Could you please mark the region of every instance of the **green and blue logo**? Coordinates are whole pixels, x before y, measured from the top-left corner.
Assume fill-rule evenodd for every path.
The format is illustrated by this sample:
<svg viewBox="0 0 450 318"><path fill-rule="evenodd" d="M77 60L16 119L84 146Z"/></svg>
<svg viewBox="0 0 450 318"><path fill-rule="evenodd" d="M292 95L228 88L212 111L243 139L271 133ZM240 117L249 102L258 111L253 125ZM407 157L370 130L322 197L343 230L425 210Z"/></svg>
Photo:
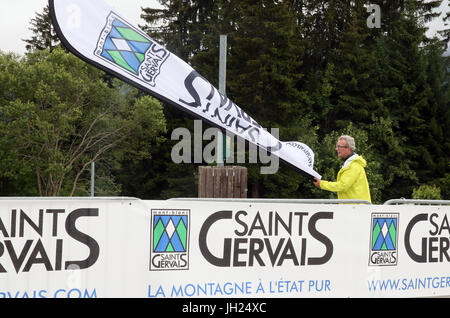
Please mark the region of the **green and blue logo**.
<svg viewBox="0 0 450 318"><path fill-rule="evenodd" d="M189 261L189 240L190 218L190 210L170 209L155 209L151 211L151 237L150 260L150 270L181 270L188 269Z"/></svg>
<svg viewBox="0 0 450 318"><path fill-rule="evenodd" d="M94 55L118 67L122 70L140 80L154 87L156 84L156 79L161 72L161 68L171 53L155 42L142 32L126 22L115 13L111 12L107 19L107 23L100 35Z"/></svg>
<svg viewBox="0 0 450 318"><path fill-rule="evenodd" d="M370 249L369 265L376 265L380 266L387 265L396 265L398 260L398 252L397 248L398 238L398 233L399 213L372 213L371 224Z"/></svg>
<svg viewBox="0 0 450 318"><path fill-rule="evenodd" d="M188 217L185 215L155 215L153 221L154 225L153 236L153 252L186 252L187 244Z"/></svg>

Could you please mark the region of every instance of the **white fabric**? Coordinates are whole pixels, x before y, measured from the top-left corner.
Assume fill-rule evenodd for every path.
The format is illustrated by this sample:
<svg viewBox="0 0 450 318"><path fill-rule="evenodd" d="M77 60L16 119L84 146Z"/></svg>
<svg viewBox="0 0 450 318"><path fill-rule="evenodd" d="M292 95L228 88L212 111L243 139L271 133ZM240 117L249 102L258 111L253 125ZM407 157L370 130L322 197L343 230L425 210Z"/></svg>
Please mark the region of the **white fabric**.
<svg viewBox="0 0 450 318"><path fill-rule="evenodd" d="M121 78L158 98L164 99L197 117L233 133L266 150L311 176L321 178L319 174L313 170L314 158L314 153L307 145L297 142L281 142L264 129L244 111L221 93L186 63L157 43L138 28L132 25L119 13L101 0L50 0L50 8L56 31L64 44L75 54L85 60ZM119 61L127 60L129 65L121 65Z"/></svg>
<svg viewBox="0 0 450 318"><path fill-rule="evenodd" d="M348 158L347 158L342 167L343 168L344 168L350 165L351 162L358 157L358 154L355 154L353 155Z"/></svg>

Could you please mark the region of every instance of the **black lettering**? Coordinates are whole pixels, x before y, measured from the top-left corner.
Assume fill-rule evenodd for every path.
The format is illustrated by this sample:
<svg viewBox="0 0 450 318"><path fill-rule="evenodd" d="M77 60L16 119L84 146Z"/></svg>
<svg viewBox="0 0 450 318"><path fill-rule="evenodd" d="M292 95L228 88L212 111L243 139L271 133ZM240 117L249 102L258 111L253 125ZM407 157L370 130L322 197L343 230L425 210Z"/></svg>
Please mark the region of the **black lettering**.
<svg viewBox="0 0 450 318"><path fill-rule="evenodd" d="M11 237L15 237L16 235L16 222L17 210L13 209L11 213Z"/></svg>
<svg viewBox="0 0 450 318"><path fill-rule="evenodd" d="M277 145L275 146L268 146L267 145L266 150L271 153L279 150L283 147L282 146L281 142L278 141Z"/></svg>
<svg viewBox="0 0 450 318"><path fill-rule="evenodd" d="M252 224L248 233L249 236L251 236L254 230L262 230L263 234L267 237L267 233L260 215L259 211L258 211L255 218L254 219Z"/></svg>
<svg viewBox="0 0 450 318"><path fill-rule="evenodd" d="M275 235L277 236L279 232L278 231L278 225L281 224L290 236L291 234L292 236L292 213L289 213L289 219L288 224L286 224L278 213L275 213Z"/></svg>
<svg viewBox="0 0 450 318"><path fill-rule="evenodd" d="M227 125L228 127L232 127L233 124L236 119L235 117L232 117L228 124Z"/></svg>
<svg viewBox="0 0 450 318"><path fill-rule="evenodd" d="M229 119L231 118L231 119L230 121L234 119L234 117L233 117L229 114L228 113L225 117L224 121L222 123L229 127L231 127L231 126L228 122Z"/></svg>
<svg viewBox="0 0 450 318"><path fill-rule="evenodd" d="M312 257L308 258L308 265L318 265L325 264L331 257L333 253L333 246L332 242L329 238L318 231L316 224L318 220L323 219L333 219L333 212L318 212L311 216L308 225L308 229L312 237L313 237L325 245L326 249L325 254L321 257Z"/></svg>
<svg viewBox="0 0 450 318"><path fill-rule="evenodd" d="M434 231L429 230L430 235L434 235L433 236L437 234L439 230L439 228L438 224L433 221L434 218L439 216L437 215L439 214L434 213L430 215L430 219L429 220L432 226L433 225L435 229Z"/></svg>
<svg viewBox="0 0 450 318"><path fill-rule="evenodd" d="M412 218L407 227L405 231L404 242L405 240L405 248L410 258L416 262L421 263L425 263L426 261L426 238L422 238L422 254L420 255L415 253L411 247L410 236L411 236L411 232L413 228L418 222L425 221L428 219L428 215L424 213L423 214L419 214Z"/></svg>
<svg viewBox="0 0 450 318"><path fill-rule="evenodd" d="M256 127L262 129L262 126L256 122L257 121L252 120L252 124ZM280 145L280 149L281 147L281 143L279 143Z"/></svg>
<svg viewBox="0 0 450 318"><path fill-rule="evenodd" d="M450 227L447 217L447 215L445 214L439 231L439 235L441 235L441 234L444 229L447 230L448 234L450 234Z"/></svg>
<svg viewBox="0 0 450 318"><path fill-rule="evenodd" d="M306 238L302 238L302 246L301 255L301 259L300 263L302 266L305 265L306 257L306 246L307 242Z"/></svg>
<svg viewBox="0 0 450 318"><path fill-rule="evenodd" d="M184 82L185 86L188 92L194 100L193 102L187 102L182 99L179 99L179 101L189 106L197 108L197 107L201 107L201 100L199 94L196 90L193 85L193 82L198 78L205 80L207 82L198 72L194 71L192 71L186 78Z"/></svg>
<svg viewBox="0 0 450 318"><path fill-rule="evenodd" d="M57 235L58 213L65 213L65 210L63 209L48 209L47 208L46 213L53 214L52 234L53 237L56 237Z"/></svg>
<svg viewBox="0 0 450 318"><path fill-rule="evenodd" d="M162 48L157 48L154 44L151 49L154 54L161 59L164 59L168 53L168 51ZM157 54L160 52L164 53L160 55Z"/></svg>
<svg viewBox="0 0 450 318"><path fill-rule="evenodd" d="M30 249L33 242L33 240L27 240L19 256L16 254L13 246L10 240L4 242L5 245L9 254L14 267L16 271L16 273L18 273L24 261L27 254Z"/></svg>
<svg viewBox="0 0 450 318"><path fill-rule="evenodd" d="M295 216L299 216L298 233L299 236L302 236L303 220L303 216L307 216L309 214L306 212L295 212L294 214Z"/></svg>
<svg viewBox="0 0 450 318"><path fill-rule="evenodd" d="M19 233L19 237L24 237L24 231L25 221L39 234L42 238L43 228L43 209L39 210L39 219L38 221L39 225L38 225L32 221L30 217L22 210L20 210L20 214L19 218L21 220L19 221L20 225Z"/></svg>
<svg viewBox="0 0 450 318"><path fill-rule="evenodd" d="M186 261L187 254L181 254L180 257L181 262L182 260L181 268L187 267L187 259Z"/></svg>
<svg viewBox="0 0 450 318"><path fill-rule="evenodd" d="M238 217L242 215L247 216L247 213L248 212L240 210L242 211L238 211L235 215L235 219L236 223L237 223L243 227L243 231L241 232L240 232L236 230L234 231L236 235L240 236L244 236L246 235L248 231L248 227L246 223L243 221Z"/></svg>
<svg viewBox="0 0 450 318"><path fill-rule="evenodd" d="M152 265L156 268L160 268L160 263L159 258L160 260L161 254L155 254L152 258ZM155 263L155 260L159 260L158 261Z"/></svg>
<svg viewBox="0 0 450 318"><path fill-rule="evenodd" d="M249 131L248 134L252 140L252 141L256 142L256 139L257 141L259 134L260 136L260 130L256 128L252 127ZM250 126L249 127L250 129Z"/></svg>
<svg viewBox="0 0 450 318"><path fill-rule="evenodd" d="M229 112L233 105L233 102L230 100L224 95L219 92L220 98L220 106L218 107L222 108L227 102L228 104L226 108L225 106L225 110Z"/></svg>
<svg viewBox="0 0 450 318"><path fill-rule="evenodd" d="M239 129L240 129L244 130L241 132L244 132L249 129L253 127L250 125L246 126L242 126L241 123L242 122L238 119L236 120L235 129L239 131ZM254 138L252 137L254 136L250 135L251 138L253 138L252 141L255 142Z"/></svg>
<svg viewBox="0 0 450 318"><path fill-rule="evenodd" d="M215 89L211 84L211 89L210 94L206 97L207 101L208 99L209 101L206 106L204 110L202 111L205 113L209 112L209 107L211 106L211 102L210 102L214 96L215 94Z"/></svg>
<svg viewBox="0 0 450 318"><path fill-rule="evenodd" d="M293 246L292 241L289 239L288 239L284 249L279 259L277 266L281 266L283 262L287 259L292 259L295 265L298 266L299 264L296 255L295 250Z"/></svg>
<svg viewBox="0 0 450 318"><path fill-rule="evenodd" d="M220 114L219 109L220 108L216 108L212 115L211 116L212 118L217 117L219 121L223 124L228 126L229 128L230 126L231 125L227 125L227 123L228 119L232 116L229 114L227 114L223 120Z"/></svg>
<svg viewBox="0 0 450 318"><path fill-rule="evenodd" d="M56 243L56 247L55 262L55 271L58 271L62 269L62 247L63 241L62 239L58 239Z"/></svg>
<svg viewBox="0 0 450 318"><path fill-rule="evenodd" d="M247 243L248 239L244 238L236 238L234 241L234 247L233 262L233 266L240 267L244 267L246 266L246 262L244 261L239 261L239 255L241 254L245 254L247 251L248 250L244 248L240 248L239 245L242 243Z"/></svg>
<svg viewBox="0 0 450 318"><path fill-rule="evenodd" d="M283 238L281 238L279 242L275 251L276 252L273 252L272 247L268 238L265 238L264 241L267 248L267 249L272 266L274 266L282 247L285 239Z"/></svg>
<svg viewBox="0 0 450 318"><path fill-rule="evenodd" d="M50 261L43 245L40 239L36 243L35 247L31 253L27 262L23 270L23 272L28 272L33 264L44 264L46 268L47 271L53 271ZM42 257L38 257L39 254Z"/></svg>
<svg viewBox="0 0 450 318"><path fill-rule="evenodd" d="M3 223L1 217L0 220L0 232L2 233L3 237L8 238L9 236L5 227Z"/></svg>
<svg viewBox="0 0 450 318"><path fill-rule="evenodd" d="M5 248L4 249L4 245L0 242L0 259L3 256ZM0 264L0 273L5 273L6 271L4 267Z"/></svg>
<svg viewBox="0 0 450 318"><path fill-rule="evenodd" d="M445 237L441 237L440 240L440 262L443 262L443 257L444 255L446 259L449 263L450 262L450 258L447 252L450 246L449 238Z"/></svg>
<svg viewBox="0 0 450 318"><path fill-rule="evenodd" d="M249 253L249 266L252 267L254 263L254 259L256 259L261 267L265 265L260 255L264 250L264 243L262 239L255 238L251 238L250 240Z"/></svg>
<svg viewBox="0 0 450 318"><path fill-rule="evenodd" d="M207 244L207 235L210 228L214 223L220 220L225 219L232 219L232 211L220 211L213 214L206 219L201 228L199 235L199 247L201 252L205 259L213 265L220 267L229 267L231 260L231 246L232 242L231 239L227 238L224 240L224 244L223 257L221 258L214 256L209 250Z"/></svg>
<svg viewBox="0 0 450 318"><path fill-rule="evenodd" d="M211 87L210 93L209 94L206 98L207 100L211 101L215 94L216 90L214 87L215 86L210 85Z"/></svg>
<svg viewBox="0 0 450 318"><path fill-rule="evenodd" d="M76 222L78 218L83 217L93 217L98 216L98 209L92 208L86 208L82 209L77 209L70 213L66 219L65 226L68 235L85 245L89 248L89 256L85 260L77 261L67 261L65 264L65 269L68 269L70 265L77 265L80 269L84 269L89 267L93 265L97 260L99 256L99 246L97 242L91 237L84 233L83 233L76 228Z"/></svg>
<svg viewBox="0 0 450 318"><path fill-rule="evenodd" d="M234 106L236 113L238 117L238 118L242 118L241 113L241 109L234 103L231 104Z"/></svg>
<svg viewBox="0 0 450 318"><path fill-rule="evenodd" d="M438 246L434 246L434 244L432 243L438 242L439 238L437 237L430 237L428 240L429 245L428 248L428 259L430 263L433 262L438 262L438 257L434 257L432 256L434 251L438 251Z"/></svg>
<svg viewBox="0 0 450 318"><path fill-rule="evenodd" d="M241 114L243 119L248 122L251 123L251 119L249 115L243 110L241 108Z"/></svg>
<svg viewBox="0 0 450 318"><path fill-rule="evenodd" d="M273 234L272 229L273 231L273 211L271 211L269 212L268 229L268 236L272 236Z"/></svg>

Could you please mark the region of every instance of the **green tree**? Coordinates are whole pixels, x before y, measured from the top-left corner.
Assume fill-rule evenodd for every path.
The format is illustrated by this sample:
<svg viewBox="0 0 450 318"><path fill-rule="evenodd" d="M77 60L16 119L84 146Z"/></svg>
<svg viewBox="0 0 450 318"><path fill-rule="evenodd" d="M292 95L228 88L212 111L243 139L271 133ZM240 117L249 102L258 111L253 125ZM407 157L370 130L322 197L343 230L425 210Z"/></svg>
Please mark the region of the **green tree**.
<svg viewBox="0 0 450 318"><path fill-rule="evenodd" d="M31 39L25 39L24 42L26 42L26 50L29 52L36 50L50 49L48 50L52 51L55 47L60 46L60 41L52 25L49 10L48 4L40 13L36 13L35 17L31 19L30 23L31 27L29 29L33 34Z"/></svg>
<svg viewBox="0 0 450 318"><path fill-rule="evenodd" d="M429 157L426 158L425 167L419 174L420 181L429 182L440 177L446 173L450 173L449 160L448 154L450 153L450 131L446 128L450 127L450 57L443 57L446 47L442 42L435 38L427 44L424 50L426 69L427 82L430 89L430 98L428 107L422 111L422 116L426 123L427 128L422 132L421 141L426 146Z"/></svg>
<svg viewBox="0 0 450 318"><path fill-rule="evenodd" d="M284 2L264 1L246 2L241 0L235 8L235 31L229 35L230 53L228 90L230 98L256 119L263 127L280 127L282 138L293 138L298 136L290 136L285 128L297 123L298 119L305 114L304 107L309 101L304 93L298 89L298 85L304 75L300 71L303 62L304 48L302 43L296 36L297 32L295 21L295 17Z"/></svg>
<svg viewBox="0 0 450 318"><path fill-rule="evenodd" d="M440 187L442 194L442 198L448 200L450 200L450 173L446 173L443 177L438 179L437 181ZM448 166L450 169L450 162Z"/></svg>
<svg viewBox="0 0 450 318"><path fill-rule="evenodd" d="M329 53L327 69L324 75L324 80L332 85L328 97L329 101L328 106L322 110L321 117L322 130L327 131L346 128L350 123L363 124L370 124L374 114L379 116L382 109L382 101L378 98L377 93L380 89L379 84L380 71L378 67L375 45L371 31L366 24L367 13L363 1L354 1L354 5L348 6L347 11L348 19L341 25L340 40L336 48Z"/></svg>
<svg viewBox="0 0 450 318"><path fill-rule="evenodd" d="M182 59L187 61L201 49L204 36L210 33L210 19L217 20L213 18L216 11L217 13L217 3L220 1L200 0L187 1L179 0L169 1L159 0L163 9L143 8L143 12L142 17L147 23L140 27L149 34L153 38L163 45L170 51Z"/></svg>
<svg viewBox="0 0 450 318"><path fill-rule="evenodd" d="M413 191L412 198L415 199L436 200L442 200L440 188L434 185L430 185L424 184L419 187L414 189Z"/></svg>
<svg viewBox="0 0 450 318"><path fill-rule="evenodd" d="M428 182L437 177L438 166L444 167L441 156L445 142L441 132L442 122L448 106L443 107L443 100L438 101L443 81L442 71L432 75L439 68L444 66L442 57L434 58L434 66L430 63L434 45L425 38L424 20L432 16L427 14L429 7L423 6L421 2L404 1L397 11L399 16L390 19L390 24L387 28L387 35L379 37L380 49L380 63L383 74L381 78L381 83L385 91L381 96L393 122L392 126L394 135L399 142L400 147L395 156L388 154L390 164L399 168L393 178L392 185L386 189L385 197L405 197L410 195L415 185ZM442 116L437 122L436 116ZM430 68L434 68L433 73ZM441 83L436 85L436 81Z"/></svg>
<svg viewBox="0 0 450 318"><path fill-rule="evenodd" d="M88 181L87 175L91 162L101 162L120 148L121 153L131 153L135 156L148 157L147 151L155 137L165 130L165 123L160 104L150 97L135 98L137 93L117 80L111 89L103 80L103 72L89 66L74 56L60 49L56 49L51 52L46 50L29 53L26 58L19 59L15 56L0 54L0 68L8 72L2 72L1 83L0 110L2 114L0 125L1 136L0 175L3 184L9 187L1 189L4 195L37 195L41 196L84 195L88 192ZM106 169L99 174L109 180L103 184L114 185L114 180Z"/></svg>
<svg viewBox="0 0 450 318"><path fill-rule="evenodd" d="M172 148L178 141L171 141L171 135L173 130L178 127L185 127L193 131L192 119L186 118L171 106L167 106L163 108L164 117L166 120L166 131L158 136L158 140L149 148L150 157L144 158L138 158L131 154L123 157L122 164L116 169L114 169L114 173L122 187L121 195L137 197L144 199L167 199L175 197L193 197L197 196L196 180L196 165L192 163L175 164L171 158L171 152Z"/></svg>

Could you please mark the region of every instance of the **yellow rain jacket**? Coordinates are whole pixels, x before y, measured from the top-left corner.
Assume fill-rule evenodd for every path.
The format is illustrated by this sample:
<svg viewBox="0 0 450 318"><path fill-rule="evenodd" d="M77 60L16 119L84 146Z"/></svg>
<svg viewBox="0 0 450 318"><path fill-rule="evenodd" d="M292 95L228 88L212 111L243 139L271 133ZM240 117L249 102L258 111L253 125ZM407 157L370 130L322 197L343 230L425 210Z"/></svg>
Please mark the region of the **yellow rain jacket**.
<svg viewBox="0 0 450 318"><path fill-rule="evenodd" d="M364 168L366 167L366 160L362 157L356 154L354 154L346 160L343 166L338 173L336 182L324 181L320 181L320 189L337 192L338 199L354 199L365 200L371 202L371 199L368 182Z"/></svg>

